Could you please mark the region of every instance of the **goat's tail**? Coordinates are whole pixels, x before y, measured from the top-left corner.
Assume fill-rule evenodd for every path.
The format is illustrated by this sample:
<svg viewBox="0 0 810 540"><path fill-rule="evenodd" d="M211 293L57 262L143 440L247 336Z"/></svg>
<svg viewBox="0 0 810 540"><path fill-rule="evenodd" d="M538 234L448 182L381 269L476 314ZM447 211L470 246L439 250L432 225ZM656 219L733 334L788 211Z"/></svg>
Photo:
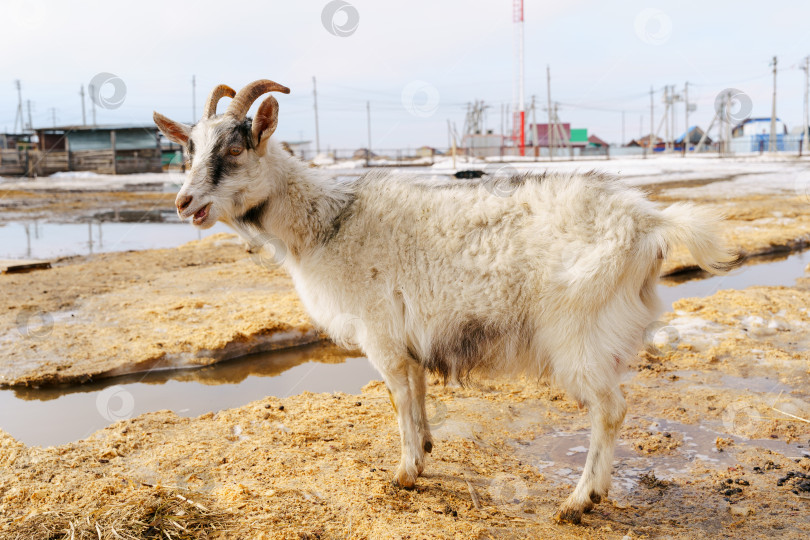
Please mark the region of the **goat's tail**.
<svg viewBox="0 0 810 540"><path fill-rule="evenodd" d="M663 222L660 230L667 247L683 242L701 268L715 274L725 274L741 265L744 259L744 255L741 251L731 248L723 241L720 233L721 229L722 216L707 208L688 203L676 203L662 210Z"/></svg>

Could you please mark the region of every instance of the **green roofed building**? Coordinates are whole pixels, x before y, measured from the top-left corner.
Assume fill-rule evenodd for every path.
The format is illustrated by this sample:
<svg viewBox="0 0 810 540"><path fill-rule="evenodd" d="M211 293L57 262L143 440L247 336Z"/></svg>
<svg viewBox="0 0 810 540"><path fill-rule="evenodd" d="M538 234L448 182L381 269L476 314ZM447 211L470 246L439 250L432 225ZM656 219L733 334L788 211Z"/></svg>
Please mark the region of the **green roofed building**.
<svg viewBox="0 0 810 540"><path fill-rule="evenodd" d="M570 141L573 146L586 146L588 143L588 130L585 128L575 128L570 130Z"/></svg>

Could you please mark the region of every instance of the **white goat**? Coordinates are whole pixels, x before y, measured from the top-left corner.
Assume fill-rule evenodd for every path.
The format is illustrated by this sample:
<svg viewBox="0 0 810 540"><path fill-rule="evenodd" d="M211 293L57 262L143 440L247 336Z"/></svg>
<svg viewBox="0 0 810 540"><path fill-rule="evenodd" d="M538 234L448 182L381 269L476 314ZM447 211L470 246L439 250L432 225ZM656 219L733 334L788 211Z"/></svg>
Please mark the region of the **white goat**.
<svg viewBox="0 0 810 540"><path fill-rule="evenodd" d="M275 249L285 251L284 262L309 313L337 342L358 344L384 378L397 413L403 454L393 482L411 489L425 466L425 455L433 446L425 411L425 370L463 380L469 373L546 375L588 407L592 423L591 445L581 480L556 517L573 523L609 493L615 439L627 410L619 382L620 374L639 349L644 330L660 313L656 285L662 262L673 243L684 242L703 269L724 273L739 264L739 256L721 244L717 234L719 218L702 208L682 203L660 210L640 192L609 176L597 173L528 175L508 178L509 196L495 196L486 181L432 183L403 175L372 172L354 182L335 182L288 154L271 136L277 126L278 102L268 96L252 121L245 114L263 92L290 90L271 81L255 81L236 94L225 85L217 86L209 97L202 122L189 127L155 113L154 120L166 137L185 146L192 165L176 201L180 216L205 229L222 220L250 241L272 239ZM235 97L225 114L216 116L216 104L223 95ZM362 324L346 324L346 314L360 320Z"/></svg>

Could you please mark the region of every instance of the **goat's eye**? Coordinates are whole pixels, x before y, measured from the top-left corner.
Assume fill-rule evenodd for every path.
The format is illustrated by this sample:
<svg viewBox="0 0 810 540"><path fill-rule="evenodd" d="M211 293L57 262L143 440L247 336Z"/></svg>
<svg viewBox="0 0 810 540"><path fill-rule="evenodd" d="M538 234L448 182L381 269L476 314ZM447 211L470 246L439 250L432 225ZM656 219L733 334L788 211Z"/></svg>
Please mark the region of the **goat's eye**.
<svg viewBox="0 0 810 540"><path fill-rule="evenodd" d="M243 151L243 148L234 146L235 147L230 147L229 152L231 156L236 156L240 155Z"/></svg>

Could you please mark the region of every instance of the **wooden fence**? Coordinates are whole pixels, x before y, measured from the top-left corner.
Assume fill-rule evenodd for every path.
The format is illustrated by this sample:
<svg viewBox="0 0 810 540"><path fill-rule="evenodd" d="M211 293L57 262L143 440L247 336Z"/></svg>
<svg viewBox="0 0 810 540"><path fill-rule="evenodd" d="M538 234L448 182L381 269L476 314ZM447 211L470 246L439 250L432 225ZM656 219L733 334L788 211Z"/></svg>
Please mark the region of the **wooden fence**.
<svg viewBox="0 0 810 540"><path fill-rule="evenodd" d="M70 157L69 170L76 171L92 171L101 174L116 174L113 165L114 154L113 150L86 150L88 151L70 152Z"/></svg>
<svg viewBox="0 0 810 540"><path fill-rule="evenodd" d="M72 152L62 151L48 151L44 152L37 150L20 151L16 150L0 150L0 176L46 176L56 172L71 171L89 171L101 174L126 174L150 172L162 172L160 148L122 151L104 150L89 150Z"/></svg>
<svg viewBox="0 0 810 540"><path fill-rule="evenodd" d="M16 176L25 175L27 168L27 157L25 153L14 150L0 149L0 176Z"/></svg>
<svg viewBox="0 0 810 540"><path fill-rule="evenodd" d="M28 167L27 176L46 176L55 173L69 170L69 153L65 151L49 151L29 150L28 155Z"/></svg>

